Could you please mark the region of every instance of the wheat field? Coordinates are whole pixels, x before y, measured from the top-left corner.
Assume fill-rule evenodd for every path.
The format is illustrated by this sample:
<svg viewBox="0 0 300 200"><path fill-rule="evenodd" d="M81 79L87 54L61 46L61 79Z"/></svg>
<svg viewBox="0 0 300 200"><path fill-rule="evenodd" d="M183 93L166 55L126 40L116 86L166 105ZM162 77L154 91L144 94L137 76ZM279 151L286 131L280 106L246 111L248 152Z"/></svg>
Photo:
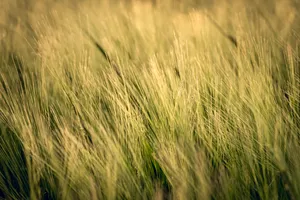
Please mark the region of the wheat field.
<svg viewBox="0 0 300 200"><path fill-rule="evenodd" d="M89 199L197 199L201 200L212 199L286 199L296 200L300 198L300 3L296 0L259 1L245 0L201 0L158 0L154 1L90 0L63 1L47 0L3 0L0 4L0 69L0 199L60 199L64 200Z"/></svg>

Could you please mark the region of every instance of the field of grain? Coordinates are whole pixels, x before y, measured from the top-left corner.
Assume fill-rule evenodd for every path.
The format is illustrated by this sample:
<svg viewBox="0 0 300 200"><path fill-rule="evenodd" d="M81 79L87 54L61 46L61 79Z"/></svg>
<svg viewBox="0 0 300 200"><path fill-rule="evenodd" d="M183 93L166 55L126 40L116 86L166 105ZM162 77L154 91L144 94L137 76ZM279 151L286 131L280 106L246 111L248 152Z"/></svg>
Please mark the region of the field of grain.
<svg viewBox="0 0 300 200"><path fill-rule="evenodd" d="M248 199L286 199L296 200L300 198L300 2L296 0L259 1L245 0L186 0L154 0L150 1L94 0L27 0L2 0L0 18L0 199L50 199L74 200L121 199L197 199L201 200Z"/></svg>

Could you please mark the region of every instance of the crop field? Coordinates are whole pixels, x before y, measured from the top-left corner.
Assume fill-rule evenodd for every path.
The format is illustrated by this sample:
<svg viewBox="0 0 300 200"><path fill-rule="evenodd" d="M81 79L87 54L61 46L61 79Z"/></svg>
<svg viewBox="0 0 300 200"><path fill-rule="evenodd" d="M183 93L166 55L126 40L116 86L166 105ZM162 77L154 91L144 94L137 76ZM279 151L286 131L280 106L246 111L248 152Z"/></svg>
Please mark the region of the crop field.
<svg viewBox="0 0 300 200"><path fill-rule="evenodd" d="M300 0L294 0L139 0L27 0L1 0L0 7L0 199L17 200L60 199L64 200L141 199L163 200L168 199L184 200L193 199L205 200L248 199L273 200L277 199L294 200L300 199Z"/></svg>

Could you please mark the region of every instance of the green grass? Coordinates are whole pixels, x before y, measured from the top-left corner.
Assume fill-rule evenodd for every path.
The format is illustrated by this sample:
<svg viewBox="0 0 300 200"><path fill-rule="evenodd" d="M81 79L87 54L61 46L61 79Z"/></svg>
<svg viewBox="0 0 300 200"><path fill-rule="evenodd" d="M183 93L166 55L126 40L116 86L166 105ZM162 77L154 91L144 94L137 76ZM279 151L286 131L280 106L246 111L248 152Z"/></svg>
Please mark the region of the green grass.
<svg viewBox="0 0 300 200"><path fill-rule="evenodd" d="M177 4L166 1L156 1L155 6L148 2L123 3L108 1L97 3L93 1L63 2L32 1L26 6L17 1L6 1L2 3L5 12L0 17L0 39L1 44L0 65L0 199L202 199L300 199L300 63L299 6L296 1L288 0L260 3L245 0L210 4L197 4L193 1L183 1Z"/></svg>

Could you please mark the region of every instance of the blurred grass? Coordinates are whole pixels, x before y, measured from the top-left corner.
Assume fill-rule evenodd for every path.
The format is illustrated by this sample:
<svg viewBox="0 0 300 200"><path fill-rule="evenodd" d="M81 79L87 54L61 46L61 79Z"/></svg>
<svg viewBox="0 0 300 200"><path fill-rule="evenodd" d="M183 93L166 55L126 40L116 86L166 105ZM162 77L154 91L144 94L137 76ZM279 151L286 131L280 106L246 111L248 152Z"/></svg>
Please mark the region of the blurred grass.
<svg viewBox="0 0 300 200"><path fill-rule="evenodd" d="M3 9L0 19L0 129L0 199L300 199L300 167L299 154L300 114L300 95L299 2L290 0L266 1L204 1L200 3L196 1L78 1L49 1L43 0L23 4L19 1L1 1Z"/></svg>

